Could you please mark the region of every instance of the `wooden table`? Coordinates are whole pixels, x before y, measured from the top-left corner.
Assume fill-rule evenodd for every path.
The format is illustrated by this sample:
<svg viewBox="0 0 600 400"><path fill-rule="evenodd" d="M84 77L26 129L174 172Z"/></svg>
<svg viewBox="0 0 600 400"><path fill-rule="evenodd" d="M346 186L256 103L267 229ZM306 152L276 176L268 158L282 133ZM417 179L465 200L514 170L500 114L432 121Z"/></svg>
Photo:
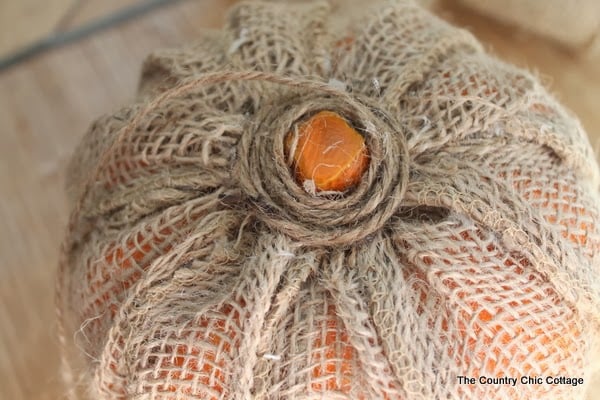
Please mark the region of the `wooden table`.
<svg viewBox="0 0 600 400"><path fill-rule="evenodd" d="M235 0L203 0L181 2L62 48L44 54L8 70L0 72L0 182L1 192L0 213L2 224L0 230L0 399L52 399L63 398L59 378L53 302L53 286L59 244L64 230L68 211L65 205L63 172L67 161L75 145L92 120L103 113L112 111L132 98L136 88L140 65L145 55L155 48L178 45L196 37L203 28L221 26L225 11ZM488 20L444 2L436 11L445 17L469 28L502 58L536 70L565 104L579 115L593 142L599 144L600 136L600 71L597 67L598 60L585 59L543 41L495 24ZM34 27L39 21L25 19L11 22L20 26L29 23Z"/></svg>

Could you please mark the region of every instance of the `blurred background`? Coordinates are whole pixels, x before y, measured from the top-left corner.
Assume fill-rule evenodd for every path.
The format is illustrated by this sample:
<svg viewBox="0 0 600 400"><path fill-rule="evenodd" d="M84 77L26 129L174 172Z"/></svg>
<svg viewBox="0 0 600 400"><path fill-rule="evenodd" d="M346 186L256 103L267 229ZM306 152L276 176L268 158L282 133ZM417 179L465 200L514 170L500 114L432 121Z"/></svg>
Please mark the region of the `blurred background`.
<svg viewBox="0 0 600 400"><path fill-rule="evenodd" d="M59 247L68 215L64 193L63 175L66 163L77 142L93 120L102 114L114 111L134 97L142 60L155 48L176 46L195 39L203 29L221 27L228 9L238 0L0 0L0 347L0 399L60 399L64 397L59 378L53 287ZM504 60L535 71L555 95L580 118L596 149L600 142L600 57L584 45L568 46L522 29L508 21L501 22L452 0L439 0L426 2L438 15L473 32L489 50ZM334 0L345 6L359 8L366 2ZM600 398L599 390L590 393L590 400Z"/></svg>

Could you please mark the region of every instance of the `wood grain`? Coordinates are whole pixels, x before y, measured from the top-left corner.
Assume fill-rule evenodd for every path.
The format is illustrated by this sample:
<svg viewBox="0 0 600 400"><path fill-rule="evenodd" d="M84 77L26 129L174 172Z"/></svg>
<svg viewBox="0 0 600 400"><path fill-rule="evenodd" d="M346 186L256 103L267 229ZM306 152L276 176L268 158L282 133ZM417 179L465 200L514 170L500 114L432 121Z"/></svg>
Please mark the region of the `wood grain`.
<svg viewBox="0 0 600 400"><path fill-rule="evenodd" d="M68 13L64 15L59 26L60 30L64 31L77 28L91 22L96 21L101 18L109 16L129 7L143 3L148 0L75 0L76 2Z"/></svg>
<svg viewBox="0 0 600 400"><path fill-rule="evenodd" d="M31 43L51 33L55 28L61 18L72 4L74 0L6 0L0 2L0 57L16 50L21 47Z"/></svg>
<svg viewBox="0 0 600 400"><path fill-rule="evenodd" d="M59 379L53 303L53 285L59 245L64 231L68 212L63 190L65 165L75 145L92 121L101 114L113 111L132 98L136 88L141 63L146 54L159 47L175 46L194 39L203 28L221 26L225 11L235 0L203 0L178 3L134 21L49 53L0 73L0 185L1 189L0 216L3 223L0 234L0 399L59 399L63 397ZM560 99L579 115L595 143L600 139L600 114L595 110L600 101L600 74L593 61L567 52L540 39L513 33L510 29L444 2L437 10L443 16L470 29L504 59L538 70ZM23 17L23 24L35 26L39 19Z"/></svg>
<svg viewBox="0 0 600 400"><path fill-rule="evenodd" d="M147 0L15 0L0 1L0 57L5 57L54 33L75 29L118 12L133 5L142 3Z"/></svg>

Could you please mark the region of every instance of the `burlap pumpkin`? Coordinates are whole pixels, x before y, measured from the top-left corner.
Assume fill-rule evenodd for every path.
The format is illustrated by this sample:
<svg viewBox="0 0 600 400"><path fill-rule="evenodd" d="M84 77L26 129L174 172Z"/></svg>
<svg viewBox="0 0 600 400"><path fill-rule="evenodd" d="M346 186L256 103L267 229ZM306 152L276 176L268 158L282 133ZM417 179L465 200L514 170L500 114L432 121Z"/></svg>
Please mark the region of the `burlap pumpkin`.
<svg viewBox="0 0 600 400"><path fill-rule="evenodd" d="M407 0L388 3L347 30L331 29L329 6L319 1L304 4L246 3L235 8L224 31L207 34L197 45L154 53L144 65L138 102L95 122L74 155L68 177L73 210L63 251L58 290L62 339L67 346L74 337L78 356L66 353L69 388L83 387L93 399L542 399L581 399L594 368L597 346L599 298L599 172L584 131L531 75L486 55L468 32L453 28ZM322 109L344 116L365 138L369 152L369 166L357 187L343 193L311 192L294 179L283 144L286 133ZM584 384L463 384L460 377L583 377Z"/></svg>

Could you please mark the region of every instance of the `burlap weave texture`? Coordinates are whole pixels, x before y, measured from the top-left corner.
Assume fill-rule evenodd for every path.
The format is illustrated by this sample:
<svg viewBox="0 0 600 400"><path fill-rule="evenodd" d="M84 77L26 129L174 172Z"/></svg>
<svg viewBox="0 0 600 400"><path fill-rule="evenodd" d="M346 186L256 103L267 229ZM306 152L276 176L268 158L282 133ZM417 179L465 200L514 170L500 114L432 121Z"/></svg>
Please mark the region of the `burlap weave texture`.
<svg viewBox="0 0 600 400"><path fill-rule="evenodd" d="M597 355L600 250L598 168L583 128L546 91L533 76L486 55L471 34L448 25L410 1L392 1L346 31L328 23L333 13L325 1L290 4L251 1L234 8L224 30L207 34L196 45L153 53L144 64L137 102L94 122L74 155L67 178L73 210L63 251L58 292L63 341L75 340L81 362L71 361L65 373L73 388L80 382L94 399L540 399L583 399L586 385L459 385L458 376L518 377L542 375L582 377L589 383ZM359 186L346 193L312 195L294 180L282 140L298 123L322 109L342 114L366 138L371 162Z"/></svg>

